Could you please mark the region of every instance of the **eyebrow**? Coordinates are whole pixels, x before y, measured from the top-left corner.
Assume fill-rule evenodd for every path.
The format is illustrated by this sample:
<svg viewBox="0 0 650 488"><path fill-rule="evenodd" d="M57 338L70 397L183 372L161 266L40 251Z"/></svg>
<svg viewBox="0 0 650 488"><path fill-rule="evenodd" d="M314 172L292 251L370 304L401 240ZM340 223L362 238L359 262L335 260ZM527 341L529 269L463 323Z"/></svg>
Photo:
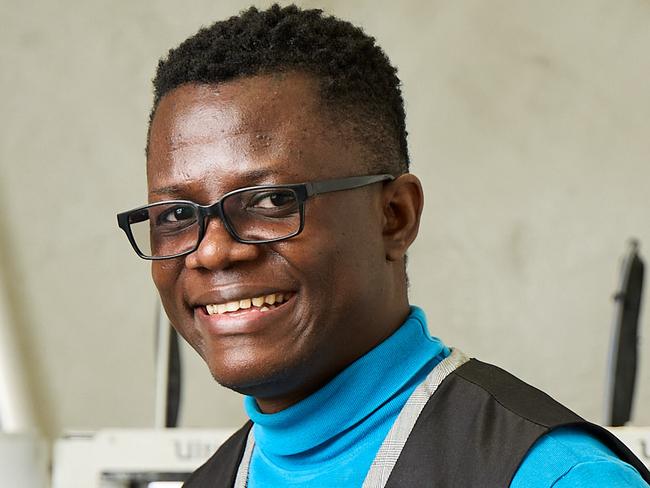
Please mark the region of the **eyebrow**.
<svg viewBox="0 0 650 488"><path fill-rule="evenodd" d="M170 196L179 197L186 193L184 189L179 186L175 185L170 185L172 186L167 186L151 190L149 192L150 195L163 196Z"/></svg>
<svg viewBox="0 0 650 488"><path fill-rule="evenodd" d="M236 175L239 180L245 181L245 183L237 187L238 188L257 185L263 182L267 182L271 177L283 176L282 177L288 176L283 174L278 174L277 170L274 170L266 168L262 168L258 169L255 169ZM153 189L149 191L149 195L164 196L170 196L178 198L187 195L188 191L188 185L171 185Z"/></svg>

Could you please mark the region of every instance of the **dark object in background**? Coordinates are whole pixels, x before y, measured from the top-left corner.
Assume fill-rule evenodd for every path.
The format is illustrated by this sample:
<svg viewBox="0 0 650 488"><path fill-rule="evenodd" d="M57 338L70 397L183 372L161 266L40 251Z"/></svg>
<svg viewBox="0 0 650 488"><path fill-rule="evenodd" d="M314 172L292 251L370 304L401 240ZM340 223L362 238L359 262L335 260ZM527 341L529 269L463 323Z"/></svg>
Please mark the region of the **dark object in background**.
<svg viewBox="0 0 650 488"><path fill-rule="evenodd" d="M179 337L177 332L174 328L170 327L168 374L167 397L167 401L165 417L165 427L169 428L178 426L178 421L180 408L181 388L181 360L179 342Z"/></svg>
<svg viewBox="0 0 650 488"><path fill-rule="evenodd" d="M181 405L182 380L181 354L178 333L172 326L161 304L158 302L155 341L156 376L155 399L155 419L154 424L156 428L177 428Z"/></svg>
<svg viewBox="0 0 650 488"><path fill-rule="evenodd" d="M614 297L616 304L616 316L613 330L608 375L608 395L606 401L607 413L606 422L611 426L623 426L631 417L631 412L634 395L638 358L638 326L640 314L643 289L644 273L644 262L639 254L639 243L635 240L631 240L629 253L624 257L621 272L621 284L619 290Z"/></svg>

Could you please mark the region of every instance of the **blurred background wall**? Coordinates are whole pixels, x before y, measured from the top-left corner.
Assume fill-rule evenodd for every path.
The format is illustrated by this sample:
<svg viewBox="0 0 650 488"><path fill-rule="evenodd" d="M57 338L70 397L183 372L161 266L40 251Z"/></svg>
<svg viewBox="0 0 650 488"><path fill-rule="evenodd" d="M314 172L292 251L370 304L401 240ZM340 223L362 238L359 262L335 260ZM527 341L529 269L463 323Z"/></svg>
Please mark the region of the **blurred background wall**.
<svg viewBox="0 0 650 488"><path fill-rule="evenodd" d="M414 172L423 180L427 199L421 234L410 255L411 299L427 310L432 333L476 356L501 365L552 394L589 419L602 421L605 371L620 257L630 236L639 237L646 255L650 257L650 88L650 3L646 0L513 0L347 1L297 2L305 7L318 7L362 26L376 38L399 69L405 95ZM16 328L39 424L50 437L69 429L153 425L155 295L146 263L136 258L115 222L115 213L145 202L144 142L151 97L150 83L158 58L200 27L246 8L250 1L134 2L128 0L35 2L0 0L0 261L7 283L9 319ZM240 397L216 385L194 353L185 347L185 384L182 426L236 426L243 421ZM642 316L642 359L634 424L650 424L650 326L647 313Z"/></svg>

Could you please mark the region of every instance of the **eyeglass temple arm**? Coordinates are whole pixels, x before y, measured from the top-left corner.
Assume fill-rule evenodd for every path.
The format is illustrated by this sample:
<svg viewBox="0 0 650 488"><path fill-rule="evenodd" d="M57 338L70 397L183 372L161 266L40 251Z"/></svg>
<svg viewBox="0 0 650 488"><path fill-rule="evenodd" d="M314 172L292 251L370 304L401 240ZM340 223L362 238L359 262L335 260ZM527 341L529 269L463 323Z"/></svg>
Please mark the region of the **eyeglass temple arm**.
<svg viewBox="0 0 650 488"><path fill-rule="evenodd" d="M339 179L321 181L317 182L306 183L307 196L311 196L324 193L326 193L357 188L379 182L392 180L396 179L392 175L386 174L381 175L365 176L351 177Z"/></svg>

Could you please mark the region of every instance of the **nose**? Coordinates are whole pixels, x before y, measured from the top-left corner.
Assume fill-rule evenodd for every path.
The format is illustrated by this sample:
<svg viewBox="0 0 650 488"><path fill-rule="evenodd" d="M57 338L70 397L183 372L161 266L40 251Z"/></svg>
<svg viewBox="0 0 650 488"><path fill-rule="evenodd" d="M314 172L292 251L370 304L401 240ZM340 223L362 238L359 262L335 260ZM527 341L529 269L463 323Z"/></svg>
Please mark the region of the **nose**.
<svg viewBox="0 0 650 488"><path fill-rule="evenodd" d="M224 226L223 222L218 218L212 218L207 222L205 233L201 241L197 250L185 257L186 266L191 269L197 269L201 268L213 270L226 269L238 262L253 261L259 257L261 250L261 246L253 244L246 244L238 242L232 237Z"/></svg>

